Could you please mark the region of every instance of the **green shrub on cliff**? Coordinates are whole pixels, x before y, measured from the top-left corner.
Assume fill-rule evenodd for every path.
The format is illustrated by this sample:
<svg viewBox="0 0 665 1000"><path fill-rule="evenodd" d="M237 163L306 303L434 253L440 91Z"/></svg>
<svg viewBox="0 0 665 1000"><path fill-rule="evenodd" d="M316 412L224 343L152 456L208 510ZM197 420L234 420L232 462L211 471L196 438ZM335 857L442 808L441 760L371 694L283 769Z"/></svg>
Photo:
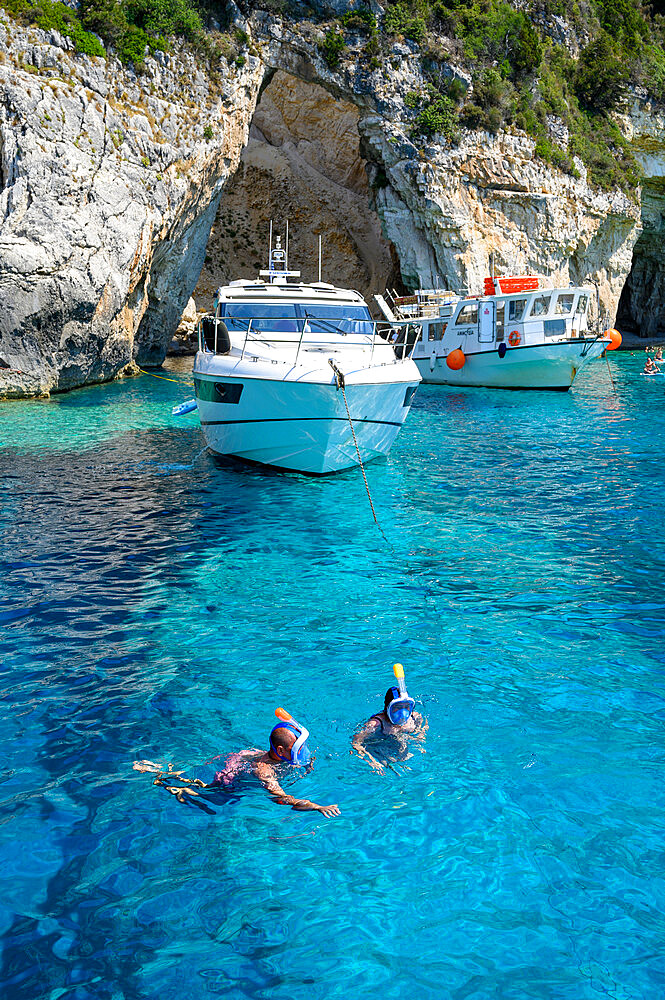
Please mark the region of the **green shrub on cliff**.
<svg viewBox="0 0 665 1000"><path fill-rule="evenodd" d="M440 134L449 140L456 140L459 130L459 119L454 102L447 96L436 92L433 87L416 116L412 132L415 136L420 135L430 138L436 134Z"/></svg>
<svg viewBox="0 0 665 1000"><path fill-rule="evenodd" d="M98 38L91 32L85 29L76 13L64 3L50 0L2 0L2 6L18 20L24 23L32 23L45 30L56 30L62 35L72 40L78 52L91 56L105 56L105 51Z"/></svg>
<svg viewBox="0 0 665 1000"><path fill-rule="evenodd" d="M617 56L615 47L607 34L603 33L600 37L588 45L581 53L575 77L575 89L580 100L585 107L600 112L609 112L617 110L623 102L629 80L629 72Z"/></svg>
<svg viewBox="0 0 665 1000"><path fill-rule="evenodd" d="M319 47L325 62L332 69L337 68L342 53L346 47L344 36L331 27L327 32Z"/></svg>
<svg viewBox="0 0 665 1000"><path fill-rule="evenodd" d="M79 0L79 12L83 25L100 36L108 44L114 47L122 61L140 67L143 61L146 48L150 51L167 48L167 36L177 36L193 42L203 35L203 25L196 7L185 0Z"/></svg>
<svg viewBox="0 0 665 1000"><path fill-rule="evenodd" d="M369 8L362 7L357 9L345 12L341 19L343 27L347 30L360 32L364 34L375 35L378 33L378 27L375 15Z"/></svg>
<svg viewBox="0 0 665 1000"><path fill-rule="evenodd" d="M392 4L385 10L384 29L388 34L401 35L417 43L424 40L427 29L427 21L430 14L429 5L423 0L400 0Z"/></svg>

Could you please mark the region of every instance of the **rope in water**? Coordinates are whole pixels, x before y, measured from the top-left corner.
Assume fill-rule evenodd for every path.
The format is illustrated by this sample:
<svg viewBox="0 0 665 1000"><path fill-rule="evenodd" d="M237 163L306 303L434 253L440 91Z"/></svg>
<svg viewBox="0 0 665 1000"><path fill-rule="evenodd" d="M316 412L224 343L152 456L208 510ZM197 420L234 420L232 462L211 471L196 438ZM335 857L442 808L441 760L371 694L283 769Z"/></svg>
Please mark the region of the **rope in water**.
<svg viewBox="0 0 665 1000"><path fill-rule="evenodd" d="M188 381L178 380L157 375L151 372L146 371L142 369L138 368L139 372L145 375L174 383L183 386L185 385L190 386L194 386L194 381Z"/></svg>
<svg viewBox="0 0 665 1000"><path fill-rule="evenodd" d="M613 389L615 393L617 392L616 385L613 378L611 370L608 355L606 350L605 353L605 360L606 358L608 372Z"/></svg>
<svg viewBox="0 0 665 1000"><path fill-rule="evenodd" d="M350 412L345 390L345 381L344 374L337 366L332 358L329 358L329 363L334 372L335 382L338 389L341 389L346 409L348 419L357 455L374 521L386 543L392 551L393 547L377 518L363 463Z"/></svg>

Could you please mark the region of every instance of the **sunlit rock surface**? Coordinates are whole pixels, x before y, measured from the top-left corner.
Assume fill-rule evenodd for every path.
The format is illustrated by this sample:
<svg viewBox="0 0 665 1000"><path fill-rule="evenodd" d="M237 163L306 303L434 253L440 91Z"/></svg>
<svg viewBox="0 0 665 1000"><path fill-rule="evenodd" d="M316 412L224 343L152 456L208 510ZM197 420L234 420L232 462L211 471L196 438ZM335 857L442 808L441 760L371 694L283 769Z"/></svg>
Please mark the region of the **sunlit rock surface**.
<svg viewBox="0 0 665 1000"><path fill-rule="evenodd" d="M39 394L112 378L128 366L161 362L200 272L210 228L225 181L233 174L247 138L251 113L263 72L259 59L251 57L241 71L224 64L214 86L187 53L147 61L147 73L139 78L115 61L74 56L68 42L53 32L19 28L6 17L0 27L0 302L0 396Z"/></svg>
<svg viewBox="0 0 665 1000"><path fill-rule="evenodd" d="M0 346L0 396L41 394L110 378L135 366L161 362L198 281L199 306L221 280L254 274L266 262L267 220L290 218L292 262L307 279L316 277L317 236L324 237L324 278L369 294L401 279L408 286L441 284L457 291L478 292L493 259L496 272L544 272L559 280L595 284L594 312L603 327L614 321L622 289L630 273L632 313L638 323L661 322L655 311L664 269L660 254L660 191L657 181L645 185L644 206L618 192L606 194L588 186L582 166L576 180L535 159L533 141L522 134L463 132L458 146L435 140L423 148L410 139L414 115L404 104L405 95L422 84L420 56L413 44L396 42L381 68L371 71L359 38L351 43L338 69L327 68L318 49L325 26L287 23L260 11L243 25L254 45L241 68L222 59L211 75L186 51L147 60L147 72L138 77L115 61L76 56L58 34L23 28L0 15ZM655 110L643 104L626 118L623 129L643 138L645 171L650 179L665 174L663 131ZM444 72L463 77L462 71L448 64Z"/></svg>

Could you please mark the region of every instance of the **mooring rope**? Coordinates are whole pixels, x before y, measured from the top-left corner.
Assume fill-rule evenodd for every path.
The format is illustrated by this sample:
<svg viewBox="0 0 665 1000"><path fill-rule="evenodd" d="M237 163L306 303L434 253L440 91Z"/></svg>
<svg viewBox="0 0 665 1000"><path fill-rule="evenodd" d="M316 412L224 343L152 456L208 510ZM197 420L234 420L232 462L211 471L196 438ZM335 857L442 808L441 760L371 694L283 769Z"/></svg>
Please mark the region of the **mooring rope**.
<svg viewBox="0 0 665 1000"><path fill-rule="evenodd" d="M390 549L394 551L394 549L377 518L371 494L354 427L350 412L345 390L345 378L343 373L337 366L332 358L329 358L329 363L334 373L335 381L337 389L341 389L344 401L348 419L357 455L374 521L384 540Z"/></svg>
<svg viewBox="0 0 665 1000"><path fill-rule="evenodd" d="M138 368L138 371L143 374L159 379L171 382L183 386L194 386L194 381L187 381L177 380L157 375L151 372L146 371L142 369Z"/></svg>

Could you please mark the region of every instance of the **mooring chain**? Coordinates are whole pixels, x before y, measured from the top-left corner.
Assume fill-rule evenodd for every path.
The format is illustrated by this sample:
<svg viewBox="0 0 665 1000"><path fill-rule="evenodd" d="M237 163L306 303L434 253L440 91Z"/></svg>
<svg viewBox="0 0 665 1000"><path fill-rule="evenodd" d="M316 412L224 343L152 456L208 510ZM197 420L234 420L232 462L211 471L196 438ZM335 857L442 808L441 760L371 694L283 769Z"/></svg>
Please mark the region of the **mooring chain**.
<svg viewBox="0 0 665 1000"><path fill-rule="evenodd" d="M353 439L369 502L375 523L389 548L393 551L393 547L390 542L377 518L358 444L353 423L350 412L345 390L345 378L343 373L335 363L333 359L329 357L329 363L334 373L335 381L337 389L341 390Z"/></svg>

